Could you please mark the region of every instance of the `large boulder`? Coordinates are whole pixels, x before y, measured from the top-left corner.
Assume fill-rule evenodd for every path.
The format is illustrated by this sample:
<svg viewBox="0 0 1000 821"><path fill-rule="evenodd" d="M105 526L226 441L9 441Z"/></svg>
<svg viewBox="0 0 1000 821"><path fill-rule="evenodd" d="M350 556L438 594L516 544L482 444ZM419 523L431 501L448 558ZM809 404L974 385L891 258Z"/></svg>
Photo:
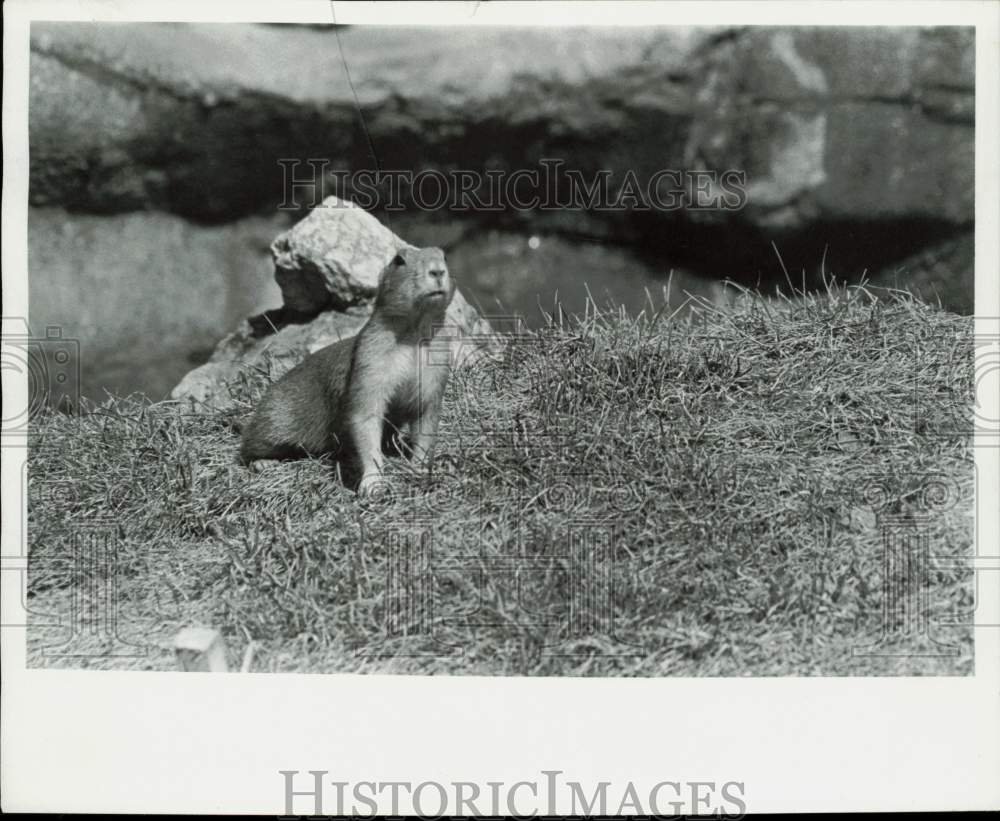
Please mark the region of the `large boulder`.
<svg viewBox="0 0 1000 821"><path fill-rule="evenodd" d="M276 278L284 296L284 306L246 319L217 345L208 362L186 374L170 394L173 399L184 400L195 411L229 408L248 370L258 370L275 379L309 354L335 341L355 336L369 318L380 274L400 248L408 245L369 214L348 202L330 196L304 219L277 238L271 246ZM447 310L446 321L460 335L468 338L470 349L498 347L498 339L488 323L457 289Z"/></svg>
<svg viewBox="0 0 1000 821"><path fill-rule="evenodd" d="M349 201L332 196L327 198L305 218L275 239L271 247L275 268L275 279L282 291L284 304L291 310L312 315L331 306L341 310L374 298L380 272L398 249L406 244L375 218Z"/></svg>

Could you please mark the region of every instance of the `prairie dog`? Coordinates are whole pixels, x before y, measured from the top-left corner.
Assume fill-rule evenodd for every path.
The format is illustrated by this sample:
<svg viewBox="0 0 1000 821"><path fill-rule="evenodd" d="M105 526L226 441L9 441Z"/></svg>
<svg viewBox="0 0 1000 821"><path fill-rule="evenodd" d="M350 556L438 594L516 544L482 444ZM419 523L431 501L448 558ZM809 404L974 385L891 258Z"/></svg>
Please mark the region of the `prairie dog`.
<svg viewBox="0 0 1000 821"><path fill-rule="evenodd" d="M405 434L413 455L425 463L430 461L436 439L442 400L450 369L449 337L440 331L455 288L440 248L402 248L382 272L372 314L355 339L342 340L313 353L273 384L264 396L243 435L241 455L244 462L330 453L345 461L352 471L360 471L359 496L371 493L382 483L383 447L394 435Z"/></svg>

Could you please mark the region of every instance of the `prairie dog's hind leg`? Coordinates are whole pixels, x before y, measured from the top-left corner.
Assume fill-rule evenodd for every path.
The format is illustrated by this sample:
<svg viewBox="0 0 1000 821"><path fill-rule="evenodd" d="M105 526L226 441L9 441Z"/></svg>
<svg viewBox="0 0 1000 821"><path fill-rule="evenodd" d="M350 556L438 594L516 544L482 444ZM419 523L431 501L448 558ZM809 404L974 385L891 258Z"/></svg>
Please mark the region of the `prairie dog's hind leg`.
<svg viewBox="0 0 1000 821"><path fill-rule="evenodd" d="M398 422L392 419L387 419L384 424L382 438L382 451L384 455L396 457L407 457L411 456L412 437L410 432L411 428L408 423Z"/></svg>
<svg viewBox="0 0 1000 821"><path fill-rule="evenodd" d="M266 471L273 466L280 463L282 460L270 458L263 458L261 459L254 459L246 463L246 466L251 473L260 473Z"/></svg>

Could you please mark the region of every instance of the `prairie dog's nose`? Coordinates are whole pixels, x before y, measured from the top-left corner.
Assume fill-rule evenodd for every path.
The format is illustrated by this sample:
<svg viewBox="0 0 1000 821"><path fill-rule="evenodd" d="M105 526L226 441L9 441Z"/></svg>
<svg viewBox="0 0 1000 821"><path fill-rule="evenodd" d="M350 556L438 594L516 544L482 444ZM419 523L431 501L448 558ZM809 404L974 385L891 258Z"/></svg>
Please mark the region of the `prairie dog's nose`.
<svg viewBox="0 0 1000 821"><path fill-rule="evenodd" d="M428 272L431 277L439 282L443 282L443 281L447 274L447 268L431 268Z"/></svg>

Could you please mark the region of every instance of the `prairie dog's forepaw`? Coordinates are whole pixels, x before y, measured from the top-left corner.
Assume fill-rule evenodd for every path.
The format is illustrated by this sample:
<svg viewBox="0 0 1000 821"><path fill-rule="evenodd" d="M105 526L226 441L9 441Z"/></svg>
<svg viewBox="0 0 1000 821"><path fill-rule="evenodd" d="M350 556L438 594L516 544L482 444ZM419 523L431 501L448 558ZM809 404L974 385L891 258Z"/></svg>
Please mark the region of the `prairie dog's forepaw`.
<svg viewBox="0 0 1000 821"><path fill-rule="evenodd" d="M381 474L370 474L362 477L357 491L358 497L364 499L375 498L386 494L389 488L389 484Z"/></svg>

